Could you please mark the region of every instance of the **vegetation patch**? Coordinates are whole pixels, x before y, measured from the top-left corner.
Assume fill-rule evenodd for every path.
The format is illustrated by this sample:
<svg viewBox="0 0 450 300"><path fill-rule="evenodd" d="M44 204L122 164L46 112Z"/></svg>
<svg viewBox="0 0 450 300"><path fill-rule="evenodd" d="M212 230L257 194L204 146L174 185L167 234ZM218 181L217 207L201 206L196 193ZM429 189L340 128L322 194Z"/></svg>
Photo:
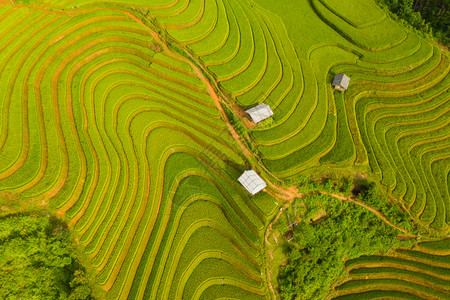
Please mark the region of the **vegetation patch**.
<svg viewBox="0 0 450 300"><path fill-rule="evenodd" d="M78 262L69 231L64 223L55 217L43 212L28 212L24 213L3 215L0 219L0 298L5 299L14 299L18 298L29 299L91 299L91 290L88 277L83 266Z"/></svg>
<svg viewBox="0 0 450 300"><path fill-rule="evenodd" d="M279 292L283 299L322 299L329 293L333 286L345 277L345 260L356 258L363 255L388 253L391 249L399 247L411 247L414 243L414 236L405 239L403 233L392 225L406 226L408 230L414 230L411 226L411 219L407 213L399 209L394 211L381 208L383 215L394 222L388 223L378 215L357 203L386 203L385 207L391 207L376 190L373 186L360 194L357 198L353 198L356 202L346 201L342 193L349 193L353 184L347 179L342 179L338 181L330 179L323 179L319 184L306 180L302 190L311 194L296 199L289 207L285 208L274 226L275 230L274 236L279 236L277 247L281 247L286 260L281 263L278 275ZM329 192L314 192L315 189Z"/></svg>
<svg viewBox="0 0 450 300"><path fill-rule="evenodd" d="M286 248L286 262L281 265L278 279L280 293L283 299L322 299L327 295L334 284L344 277L344 260L354 258L364 254L385 253L392 247L411 245L412 241L402 242L397 239L399 232L385 223L372 213L361 207L326 195L313 195L295 201L282 218L279 226L281 234L290 238L281 240L282 246ZM298 214L300 209L304 213Z"/></svg>

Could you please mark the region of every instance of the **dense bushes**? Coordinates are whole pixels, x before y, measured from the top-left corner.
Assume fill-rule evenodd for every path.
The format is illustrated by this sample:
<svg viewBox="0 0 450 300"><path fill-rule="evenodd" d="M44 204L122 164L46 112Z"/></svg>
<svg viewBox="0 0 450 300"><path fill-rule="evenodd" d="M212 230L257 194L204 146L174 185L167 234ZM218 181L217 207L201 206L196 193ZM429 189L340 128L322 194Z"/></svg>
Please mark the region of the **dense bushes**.
<svg viewBox="0 0 450 300"><path fill-rule="evenodd" d="M32 213L20 215L8 215L0 218L0 299L68 299L72 300L79 299L91 299L91 290L88 284L84 269L78 262L69 238L70 234L64 223L55 218L43 213Z"/></svg>
<svg viewBox="0 0 450 300"><path fill-rule="evenodd" d="M428 34L432 34L442 43L448 47L450 43L450 38L448 32L449 29L450 11L449 1L435 0L377 0L377 2L385 5L395 14L406 21L417 29Z"/></svg>
<svg viewBox="0 0 450 300"><path fill-rule="evenodd" d="M341 177L337 174L328 174L317 178L313 176L310 177L306 176L298 177L297 181L300 189L304 193L317 193L320 191L324 191L328 193L332 193L350 197L373 208L378 211L392 223L412 233L417 233L418 230L423 230L423 227L413 226L413 218L395 203L388 199L387 195L381 192L379 186L361 175L355 176L355 178L345 177Z"/></svg>
<svg viewBox="0 0 450 300"><path fill-rule="evenodd" d="M376 187L375 183L366 181L364 182L357 181L354 188L362 188L362 191L358 198L358 200L376 209L390 221L400 227L405 229L409 232L415 232L417 229L413 227L412 217L398 206L388 200L387 196L382 194Z"/></svg>
<svg viewBox="0 0 450 300"><path fill-rule="evenodd" d="M330 289L344 274L344 259L354 258L364 254L384 253L392 247L403 246L409 246L411 241L400 241L396 238L399 232L382 221L374 214L359 206L319 194L296 200L295 206L302 208L303 214L295 217L289 209L285 214L290 214L289 221L297 220L297 225L293 227L291 241L285 244L288 259L285 264L280 267L279 280L279 290L283 299L323 299ZM284 227L280 221L280 227Z"/></svg>

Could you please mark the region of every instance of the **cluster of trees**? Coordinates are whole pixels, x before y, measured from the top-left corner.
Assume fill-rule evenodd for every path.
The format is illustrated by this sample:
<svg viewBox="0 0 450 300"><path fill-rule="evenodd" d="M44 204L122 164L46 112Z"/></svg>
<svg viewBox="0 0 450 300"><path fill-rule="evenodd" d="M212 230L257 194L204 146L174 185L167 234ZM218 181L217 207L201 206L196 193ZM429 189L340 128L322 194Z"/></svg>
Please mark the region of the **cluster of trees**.
<svg viewBox="0 0 450 300"><path fill-rule="evenodd" d="M431 34L436 37L438 41L447 46L450 45L449 27L450 19L450 0L376 0L380 3L388 7L390 11L406 21L417 29L428 34Z"/></svg>
<svg viewBox="0 0 450 300"><path fill-rule="evenodd" d="M410 214L388 199L387 193L382 193L380 187L375 183L363 177L357 177L353 178L343 176L339 174L330 174L326 176L322 175L318 178L303 176L297 178L298 185L302 193L309 194L317 193L323 191L332 194L337 194L351 198L364 203L380 212L384 216L392 223L406 230L411 233L417 234L418 233L429 234L426 228L420 226L414 222Z"/></svg>
<svg viewBox="0 0 450 300"><path fill-rule="evenodd" d="M362 191L358 194L357 200L364 203L373 208L374 208L387 218L390 222L406 230L411 233L416 234L428 234L427 229L413 222L413 219L409 213L395 204L390 202L386 194L381 193L377 187L375 183L364 180L365 181L358 181L354 182L354 189L358 189Z"/></svg>
<svg viewBox="0 0 450 300"><path fill-rule="evenodd" d="M295 226L286 227L286 221L280 222L278 230L288 232L291 239L284 242L284 248L287 259L280 267L278 280L280 296L284 299L324 299L334 285L345 276L344 261L350 259L365 255L386 253L389 249L401 246L406 247L412 246L414 240L404 241L397 239L399 232L382 221L374 214L359 206L351 203L339 200L323 194L313 194L302 199L298 199L294 205L295 209L290 209L284 214L292 214L287 218L291 222L297 221ZM302 215L294 215L300 211Z"/></svg>
<svg viewBox="0 0 450 300"><path fill-rule="evenodd" d="M64 223L44 212L10 214L1 216L0 221L0 299L68 299L73 300L80 299L92 299L90 285L84 269L77 260L70 238L70 233Z"/></svg>
<svg viewBox="0 0 450 300"><path fill-rule="evenodd" d="M330 193L338 193L348 195L351 193L353 185L353 179L347 176L343 176L340 174L331 173L329 174L314 174L310 176L299 176L292 181L292 184L296 183L302 193L308 194L312 193L316 193L320 191L324 191Z"/></svg>

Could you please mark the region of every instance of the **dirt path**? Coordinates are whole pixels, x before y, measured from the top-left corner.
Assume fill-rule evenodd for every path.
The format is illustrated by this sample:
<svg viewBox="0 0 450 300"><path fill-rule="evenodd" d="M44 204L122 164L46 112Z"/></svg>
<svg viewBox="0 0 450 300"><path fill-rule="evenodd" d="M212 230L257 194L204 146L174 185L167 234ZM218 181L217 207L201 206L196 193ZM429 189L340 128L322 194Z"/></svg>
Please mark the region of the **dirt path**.
<svg viewBox="0 0 450 300"><path fill-rule="evenodd" d="M160 37L153 29L148 26L132 13L125 11L121 11L132 19L148 29L152 37L162 46L165 51L189 64L193 70L195 74L205 85L208 93L214 101L218 110L226 124L231 136L239 146L242 152L247 159L253 166L257 166L260 171L263 170L265 174L279 181L282 181L274 175L260 162L258 160L255 154L249 150L243 142L241 137L235 130L220 103L228 104L223 100L225 97L218 87L217 82L211 82L205 75L205 73L209 73L202 66L200 61L187 52L185 53L191 58L188 59L173 51L168 47L167 42ZM297 197L298 193L294 186L287 188L278 186L269 180L267 180L267 184L271 190L271 194L275 197L281 199L290 200ZM242 111L240 108L237 113L242 117Z"/></svg>
<svg viewBox="0 0 450 300"><path fill-rule="evenodd" d="M297 197L301 197L304 195L302 194L295 194L296 197L292 197L287 201L283 205L280 210L272 221L268 226L266 230L265 237L265 242L264 249L268 246L272 246L272 245L269 240L270 234L271 234L273 229L273 225L277 222L279 218L282 214L285 209L290 206ZM269 261L266 261L265 266L267 277L267 283L271 292L272 292L273 299L277 299L276 293L274 288L271 282L272 280L272 272L269 267ZM270 261L274 259L273 255L270 255L270 251L273 251L273 249L267 251L267 248L265 252L269 253Z"/></svg>
<svg viewBox="0 0 450 300"><path fill-rule="evenodd" d="M250 121L249 117L245 111L236 104L234 103L230 104L231 107L238 116L242 121L245 128L250 129L252 129L256 127L256 124L251 121Z"/></svg>

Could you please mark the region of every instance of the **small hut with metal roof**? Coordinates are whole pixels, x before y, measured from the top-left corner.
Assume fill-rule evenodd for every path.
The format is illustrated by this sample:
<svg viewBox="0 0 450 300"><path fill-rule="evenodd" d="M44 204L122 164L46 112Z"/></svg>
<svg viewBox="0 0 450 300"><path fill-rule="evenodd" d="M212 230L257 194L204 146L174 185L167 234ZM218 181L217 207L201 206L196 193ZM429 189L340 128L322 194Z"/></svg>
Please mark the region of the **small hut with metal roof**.
<svg viewBox="0 0 450 300"><path fill-rule="evenodd" d="M253 170L246 170L238 179L238 180L247 190L251 195L254 195L266 187L267 185L263 179Z"/></svg>
<svg viewBox="0 0 450 300"><path fill-rule="evenodd" d="M270 105L264 104L262 103L250 109L246 110L246 113L250 115L251 118L254 123L258 123L268 118L273 115L273 113L269 106Z"/></svg>
<svg viewBox="0 0 450 300"><path fill-rule="evenodd" d="M337 74L334 79L332 84L335 90L344 91L347 89L349 84L350 78L344 74Z"/></svg>

